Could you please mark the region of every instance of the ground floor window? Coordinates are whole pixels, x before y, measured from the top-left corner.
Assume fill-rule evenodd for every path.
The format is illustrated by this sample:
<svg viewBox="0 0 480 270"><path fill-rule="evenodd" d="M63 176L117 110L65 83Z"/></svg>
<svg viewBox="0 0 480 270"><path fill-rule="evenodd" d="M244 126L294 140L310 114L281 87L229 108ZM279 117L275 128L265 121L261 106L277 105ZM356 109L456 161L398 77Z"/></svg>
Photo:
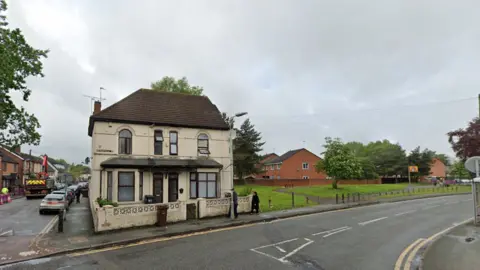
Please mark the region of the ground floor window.
<svg viewBox="0 0 480 270"><path fill-rule="evenodd" d="M191 173L190 178L190 198L194 199L197 198L217 198L217 173Z"/></svg>
<svg viewBox="0 0 480 270"><path fill-rule="evenodd" d="M118 200L119 202L130 201L134 201L135 199L135 179L134 172L119 172L118 175Z"/></svg>

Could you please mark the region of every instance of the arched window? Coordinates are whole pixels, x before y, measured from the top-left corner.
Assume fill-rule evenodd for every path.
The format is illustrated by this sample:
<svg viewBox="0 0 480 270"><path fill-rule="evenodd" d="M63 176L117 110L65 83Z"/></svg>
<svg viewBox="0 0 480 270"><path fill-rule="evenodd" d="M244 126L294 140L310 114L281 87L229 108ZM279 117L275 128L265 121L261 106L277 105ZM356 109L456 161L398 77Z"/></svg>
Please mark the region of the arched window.
<svg viewBox="0 0 480 270"><path fill-rule="evenodd" d="M132 134L129 130L125 129L124 129L119 132L119 154L131 154L132 152Z"/></svg>
<svg viewBox="0 0 480 270"><path fill-rule="evenodd" d="M209 149L209 137L205 134L201 133L203 134L199 134L197 138L198 152L201 154L210 154Z"/></svg>

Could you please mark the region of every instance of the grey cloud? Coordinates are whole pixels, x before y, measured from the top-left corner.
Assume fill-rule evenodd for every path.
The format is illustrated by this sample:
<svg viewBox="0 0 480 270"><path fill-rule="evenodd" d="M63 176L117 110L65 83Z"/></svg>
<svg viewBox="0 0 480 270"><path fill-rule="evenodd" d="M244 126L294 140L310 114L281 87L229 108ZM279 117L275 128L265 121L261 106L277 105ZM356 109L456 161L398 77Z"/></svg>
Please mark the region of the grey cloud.
<svg viewBox="0 0 480 270"><path fill-rule="evenodd" d="M89 150L85 127L89 112L88 101L82 100L81 94L96 94L100 86L107 88L105 105L109 105L133 91L167 75L179 77L186 75L192 84L203 86L206 93L223 112L248 111L253 122L263 134L266 141L265 150L281 152L305 145L315 152L320 152L324 136L337 136L349 140L366 141L387 138L397 140L409 150L419 145L443 152L451 153L445 133L464 124L477 114L476 100L428 105L422 104L476 96L480 85L477 74L479 59L478 3L474 1L314 1L143 1L134 5L129 1L91 1L78 2L51 2L52 7L58 4L70 5L86 23L88 29L84 53L95 68L95 74L84 73L72 56L62 51L58 42L31 30L22 16L22 6L15 1L11 3L11 20L20 25L32 42L49 46L53 50L45 65L46 78L33 82L39 93L46 91L58 95L67 106L61 110L52 108L42 121L53 121L58 114L75 115L75 121L84 123L71 128L71 140L61 141L62 155L71 160L83 159ZM57 148L46 143L59 136L55 130L43 129L45 148ZM52 129L63 124L58 122Z"/></svg>

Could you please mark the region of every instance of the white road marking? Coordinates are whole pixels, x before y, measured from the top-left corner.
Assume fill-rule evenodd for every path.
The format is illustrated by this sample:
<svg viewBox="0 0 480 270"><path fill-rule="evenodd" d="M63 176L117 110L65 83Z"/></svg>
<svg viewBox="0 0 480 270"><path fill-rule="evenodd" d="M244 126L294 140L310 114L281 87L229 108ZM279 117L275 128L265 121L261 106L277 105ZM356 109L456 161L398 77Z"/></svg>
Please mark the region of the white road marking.
<svg viewBox="0 0 480 270"><path fill-rule="evenodd" d="M461 202L467 202L472 200L472 198L464 200L461 200Z"/></svg>
<svg viewBox="0 0 480 270"><path fill-rule="evenodd" d="M359 223L357 224L361 226L362 226L375 222L385 219L389 218L387 217L382 217L380 218L379 218L363 222Z"/></svg>
<svg viewBox="0 0 480 270"><path fill-rule="evenodd" d="M428 210L439 206L441 205L432 205L430 206L428 206L421 209L423 210Z"/></svg>
<svg viewBox="0 0 480 270"><path fill-rule="evenodd" d="M312 234L314 236L323 234L327 234L335 231L343 229L348 228L348 226L343 226L345 227L342 227L330 230L325 231Z"/></svg>
<svg viewBox="0 0 480 270"><path fill-rule="evenodd" d="M285 253L287 252L283 249L277 246L273 246L280 251L280 252Z"/></svg>
<svg viewBox="0 0 480 270"><path fill-rule="evenodd" d="M407 211L395 214L395 216L399 216L407 214L416 212L418 210L409 210L411 211Z"/></svg>
<svg viewBox="0 0 480 270"><path fill-rule="evenodd" d="M284 263L288 263L287 258L293 255L302 249L314 242L315 241L310 240L310 241L302 245L294 250L278 260L282 262ZM306 238L304 239L308 241Z"/></svg>
<svg viewBox="0 0 480 270"><path fill-rule="evenodd" d="M450 201L452 202L448 202L443 205L450 205L459 203L461 201Z"/></svg>
<svg viewBox="0 0 480 270"><path fill-rule="evenodd" d="M323 236L323 238L325 238L338 233L348 230L352 229L353 228L350 227L346 228L332 232Z"/></svg>
<svg viewBox="0 0 480 270"><path fill-rule="evenodd" d="M262 246L254 248L255 249L262 249L262 248L274 246L290 242L298 240L298 238L293 238L295 239L291 239L276 243Z"/></svg>
<svg viewBox="0 0 480 270"><path fill-rule="evenodd" d="M8 230L10 231L7 231L0 233L0 236L3 236L7 234L12 233L13 235L13 230Z"/></svg>

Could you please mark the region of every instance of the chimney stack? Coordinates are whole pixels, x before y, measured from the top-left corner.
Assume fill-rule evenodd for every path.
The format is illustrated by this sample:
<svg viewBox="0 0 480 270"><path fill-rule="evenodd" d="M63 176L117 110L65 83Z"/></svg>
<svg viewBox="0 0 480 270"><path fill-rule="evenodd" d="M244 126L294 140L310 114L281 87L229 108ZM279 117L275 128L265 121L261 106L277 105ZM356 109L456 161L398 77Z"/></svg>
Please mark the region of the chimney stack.
<svg viewBox="0 0 480 270"><path fill-rule="evenodd" d="M101 110L101 102L99 101L95 101L94 103L94 107L93 114L96 114L100 112Z"/></svg>

